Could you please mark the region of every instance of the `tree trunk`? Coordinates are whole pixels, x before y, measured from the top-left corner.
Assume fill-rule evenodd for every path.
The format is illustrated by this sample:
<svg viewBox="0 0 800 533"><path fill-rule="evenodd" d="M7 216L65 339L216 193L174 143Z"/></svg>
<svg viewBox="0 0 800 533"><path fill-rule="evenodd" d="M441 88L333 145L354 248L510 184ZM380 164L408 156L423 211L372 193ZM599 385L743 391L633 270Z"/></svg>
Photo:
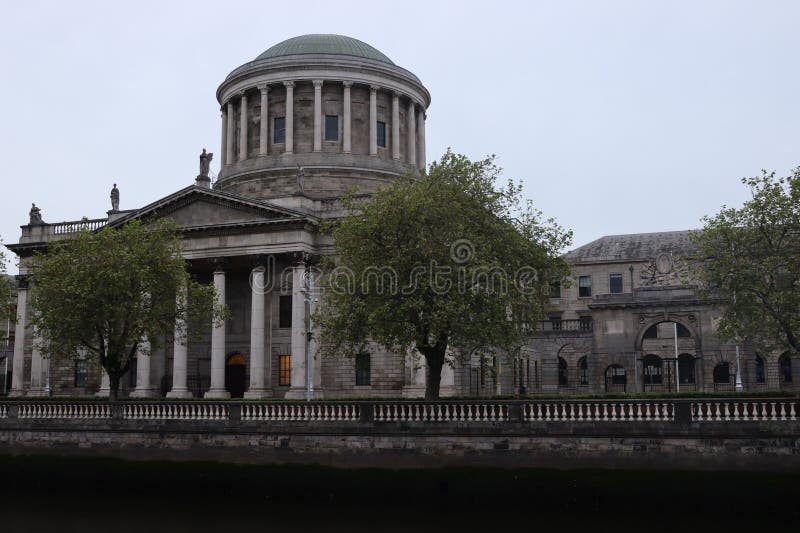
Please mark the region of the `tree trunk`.
<svg viewBox="0 0 800 533"><path fill-rule="evenodd" d="M440 395L441 373L444 364L446 347L437 347L429 347L421 351L426 359L427 370L426 375L426 383L425 400L428 401L438 400Z"/></svg>
<svg viewBox="0 0 800 533"><path fill-rule="evenodd" d="M110 386L109 399L110 402L116 402L118 399L119 388L120 382L120 377L116 375L109 374L109 382Z"/></svg>

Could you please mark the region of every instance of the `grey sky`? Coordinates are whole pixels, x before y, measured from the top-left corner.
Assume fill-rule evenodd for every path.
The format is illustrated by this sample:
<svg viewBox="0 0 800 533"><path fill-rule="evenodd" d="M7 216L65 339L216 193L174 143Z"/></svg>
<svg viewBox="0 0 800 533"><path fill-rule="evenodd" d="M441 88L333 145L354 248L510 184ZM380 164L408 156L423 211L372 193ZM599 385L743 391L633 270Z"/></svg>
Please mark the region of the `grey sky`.
<svg viewBox="0 0 800 533"><path fill-rule="evenodd" d="M283 39L306 33L340 33L366 41L418 76L433 94L427 125L428 158L435 159L449 146L475 159L494 152L508 177L522 179L536 206L575 232L576 246L606 234L697 228L701 216L742 202L746 192L737 180L766 168L785 174L800 163L797 128L800 123L800 74L798 70L800 3L760 1L618 2L345 2L161 2L6 2L2 9L4 28L0 35L0 101L5 103L0 136L4 170L0 192L0 237L15 243L33 201L48 222L105 216L112 182L119 184L122 209L142 206L194 182L200 148L219 152L220 118L214 90L230 71Z"/></svg>

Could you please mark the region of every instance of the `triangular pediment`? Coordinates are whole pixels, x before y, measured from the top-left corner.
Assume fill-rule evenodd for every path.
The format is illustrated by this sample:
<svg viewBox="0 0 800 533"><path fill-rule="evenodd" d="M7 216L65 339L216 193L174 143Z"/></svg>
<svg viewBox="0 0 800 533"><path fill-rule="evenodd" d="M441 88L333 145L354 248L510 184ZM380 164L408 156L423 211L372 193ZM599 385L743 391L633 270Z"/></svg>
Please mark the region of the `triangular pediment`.
<svg viewBox="0 0 800 533"><path fill-rule="evenodd" d="M120 225L132 220L145 220L155 218L169 218L175 221L178 226L184 228L191 228L253 223L270 221L314 218L304 213L242 197L196 186L192 186L170 195L114 221L111 225Z"/></svg>

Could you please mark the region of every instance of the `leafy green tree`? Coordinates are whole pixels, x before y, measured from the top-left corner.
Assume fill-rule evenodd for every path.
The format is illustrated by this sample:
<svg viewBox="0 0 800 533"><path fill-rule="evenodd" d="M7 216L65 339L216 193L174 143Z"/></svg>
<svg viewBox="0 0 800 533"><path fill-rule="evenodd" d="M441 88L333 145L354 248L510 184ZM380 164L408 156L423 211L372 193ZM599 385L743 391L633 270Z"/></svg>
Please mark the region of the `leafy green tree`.
<svg viewBox="0 0 800 533"><path fill-rule="evenodd" d="M6 272L6 263L7 259L3 251L0 248L0 320L4 320L8 318L12 309L13 285L11 277L8 276ZM0 341L4 340L5 332L0 331ZM0 240L0 246L2 246L2 240Z"/></svg>
<svg viewBox="0 0 800 533"><path fill-rule="evenodd" d="M145 226L135 221L117 229L106 227L97 232L82 231L75 238L49 243L47 252L35 255L33 262L31 298L32 322L43 340L41 348L45 356L75 358L79 353L99 363L110 377L110 401L117 400L120 380L130 369L137 352L145 353L148 348L142 341L149 340L149 350L157 349L165 334L172 333L177 320L181 321L182 331L195 332L206 330L212 317L217 321L225 319L227 310L216 302L214 287L193 281L180 254L180 235L172 221L161 220ZM184 286L188 297L177 297ZM181 341L188 342L185 332Z"/></svg>
<svg viewBox="0 0 800 533"><path fill-rule="evenodd" d="M715 216L703 218L704 228L696 237L701 257L705 258L702 271L708 296L718 299L723 313L718 332L724 340L741 339L757 349L766 352L775 350L800 352L800 167L787 177L776 177L775 173L762 172L760 176L742 179L742 183L750 189L751 197L741 208L723 207Z"/></svg>
<svg viewBox="0 0 800 533"><path fill-rule="evenodd" d="M496 186L501 174L492 157L475 162L449 151L424 174L402 176L361 204L349 201L349 214L329 226L337 251L328 265L328 291L315 319L321 327L321 351L326 355L357 354L371 341L403 354L412 349L424 356L427 369L426 399L436 399L439 395L442 366L448 363L446 354L485 353L502 347L515 354L544 316L550 283L567 275L569 267L559 254L571 242L571 232L565 231L552 220L543 220L540 212L523 200L521 186L510 181L504 186Z"/></svg>

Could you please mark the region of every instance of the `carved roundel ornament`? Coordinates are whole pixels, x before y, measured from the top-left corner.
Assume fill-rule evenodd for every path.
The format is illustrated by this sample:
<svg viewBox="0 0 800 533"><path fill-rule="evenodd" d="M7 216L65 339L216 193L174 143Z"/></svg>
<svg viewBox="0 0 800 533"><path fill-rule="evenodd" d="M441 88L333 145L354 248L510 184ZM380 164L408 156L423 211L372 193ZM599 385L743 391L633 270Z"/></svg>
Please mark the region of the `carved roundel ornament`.
<svg viewBox="0 0 800 533"><path fill-rule="evenodd" d="M666 253L660 253L656 258L655 264L657 272L663 275L667 274L671 272L673 267L671 255Z"/></svg>

